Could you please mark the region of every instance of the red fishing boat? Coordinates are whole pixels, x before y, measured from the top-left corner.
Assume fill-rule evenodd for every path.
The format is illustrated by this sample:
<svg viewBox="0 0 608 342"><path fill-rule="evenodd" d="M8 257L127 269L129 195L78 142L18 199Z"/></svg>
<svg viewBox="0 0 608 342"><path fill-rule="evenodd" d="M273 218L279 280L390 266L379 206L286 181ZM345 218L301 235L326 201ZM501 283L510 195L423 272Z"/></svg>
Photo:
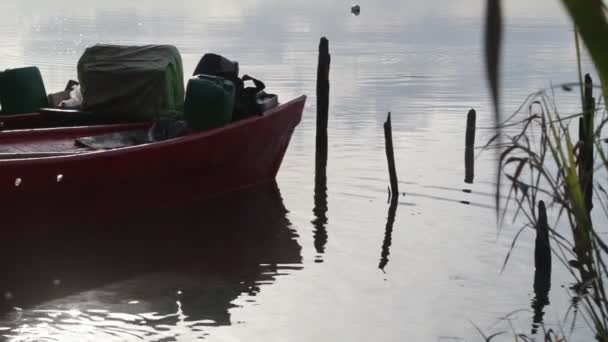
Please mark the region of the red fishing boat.
<svg viewBox="0 0 608 342"><path fill-rule="evenodd" d="M306 98L304 95L257 116L234 122L222 127L160 141L103 147L82 143L100 137L121 134L125 137L146 133L152 125L148 123L18 130L0 132L0 216L4 227L12 225L16 226L29 216L45 216L64 219L74 216L90 216L124 213L132 210L174 205L184 201L211 196L273 180L278 171L294 130L300 122Z"/></svg>

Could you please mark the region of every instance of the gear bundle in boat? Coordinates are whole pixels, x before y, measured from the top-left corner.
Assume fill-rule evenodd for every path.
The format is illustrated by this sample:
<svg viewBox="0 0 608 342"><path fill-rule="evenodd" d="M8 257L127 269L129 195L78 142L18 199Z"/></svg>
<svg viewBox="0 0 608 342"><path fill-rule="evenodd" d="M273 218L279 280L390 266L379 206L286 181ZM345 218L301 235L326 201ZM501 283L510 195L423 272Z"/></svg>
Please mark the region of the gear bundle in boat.
<svg viewBox="0 0 608 342"><path fill-rule="evenodd" d="M140 120L149 120L153 119L179 116L183 112L184 100L184 82L182 61L178 49L174 46L166 45L126 46L110 45L96 45L86 49L78 63L78 75L84 100L83 109L98 114L112 116L123 119L128 118Z"/></svg>

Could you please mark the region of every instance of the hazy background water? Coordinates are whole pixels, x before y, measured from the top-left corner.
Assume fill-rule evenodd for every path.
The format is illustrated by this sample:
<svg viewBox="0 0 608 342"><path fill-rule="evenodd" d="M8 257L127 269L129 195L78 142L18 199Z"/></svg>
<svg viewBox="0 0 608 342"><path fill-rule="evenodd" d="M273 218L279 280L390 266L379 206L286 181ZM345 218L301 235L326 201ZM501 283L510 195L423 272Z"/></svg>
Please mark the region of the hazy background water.
<svg viewBox="0 0 608 342"><path fill-rule="evenodd" d="M11 243L5 249L5 304L28 303L0 319L0 333L12 340L115 340L188 341L199 337L213 341L403 341L481 340L471 321L489 333L509 327L499 319L514 310L526 309L512 318L517 331L529 332L532 325L533 231L524 231L504 273L499 273L517 226L506 225L498 234L493 206L494 156L486 153L477 158L475 184L464 184L464 133L467 110L476 108L479 127L490 126L492 115L485 78L481 43L484 6L482 0L424 1L385 0L361 2L361 16L351 16L348 1L211 0L198 2L145 0L67 1L9 0L0 2L0 68L38 65L49 91L62 90L68 79L76 77L76 61L87 46L97 43L144 44L174 44L180 49L188 76L204 52L215 52L240 62L241 71L262 79L284 101L303 93L309 95L303 121L297 129L277 179L278 189L265 187L215 201L190 205L184 211L148 213L131 219L104 223L93 236L71 232ZM551 84L577 80L572 28L557 0L527 1L506 1L506 33L503 73L503 110L510 113L532 92ZM315 85L318 39L327 36L332 54L327 209L314 211ZM388 175L385 158L382 125L389 110L393 113L393 136L402 196L388 247L385 234ZM567 290L570 278L556 263L546 320L550 327L557 328L568 308ZM577 104L576 94L559 95L566 109ZM493 132L479 129L476 144L482 145ZM389 264L378 269L384 242Z"/></svg>

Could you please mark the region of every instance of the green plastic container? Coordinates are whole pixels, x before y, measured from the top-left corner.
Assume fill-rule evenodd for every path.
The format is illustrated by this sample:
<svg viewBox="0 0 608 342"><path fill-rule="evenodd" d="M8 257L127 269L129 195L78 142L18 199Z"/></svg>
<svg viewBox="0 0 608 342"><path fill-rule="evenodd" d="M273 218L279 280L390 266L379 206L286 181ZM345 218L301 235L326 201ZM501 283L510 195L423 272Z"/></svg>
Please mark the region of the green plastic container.
<svg viewBox="0 0 608 342"><path fill-rule="evenodd" d="M220 77L205 75L198 75L189 80L187 85L185 102L184 107L184 118L190 129L201 131L220 127L229 123L232 121L232 114L234 109L235 89L233 82Z"/></svg>
<svg viewBox="0 0 608 342"><path fill-rule="evenodd" d="M48 107L48 101L46 92L40 71L37 67L24 67L26 68L10 69L0 73L0 115L10 115L37 112L39 108Z"/></svg>

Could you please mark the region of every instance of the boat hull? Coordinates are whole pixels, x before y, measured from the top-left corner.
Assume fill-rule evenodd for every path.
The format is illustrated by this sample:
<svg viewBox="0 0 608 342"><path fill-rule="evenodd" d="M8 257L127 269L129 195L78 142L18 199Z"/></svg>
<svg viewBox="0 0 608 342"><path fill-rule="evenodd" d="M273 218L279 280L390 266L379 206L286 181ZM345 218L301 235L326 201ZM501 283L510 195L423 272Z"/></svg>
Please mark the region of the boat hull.
<svg viewBox="0 0 608 342"><path fill-rule="evenodd" d="M43 216L54 222L74 219L93 218L100 215L115 215L141 209L172 206L192 200L209 197L273 180L278 171L294 130L300 121L306 97L302 96L270 111L265 115L240 121L218 129L154 143L103 151L56 157L0 160L0 217L3 223L16 227L24 223L29 215ZM142 126L134 125L124 125L0 132L0 147L37 140L74 138Z"/></svg>

